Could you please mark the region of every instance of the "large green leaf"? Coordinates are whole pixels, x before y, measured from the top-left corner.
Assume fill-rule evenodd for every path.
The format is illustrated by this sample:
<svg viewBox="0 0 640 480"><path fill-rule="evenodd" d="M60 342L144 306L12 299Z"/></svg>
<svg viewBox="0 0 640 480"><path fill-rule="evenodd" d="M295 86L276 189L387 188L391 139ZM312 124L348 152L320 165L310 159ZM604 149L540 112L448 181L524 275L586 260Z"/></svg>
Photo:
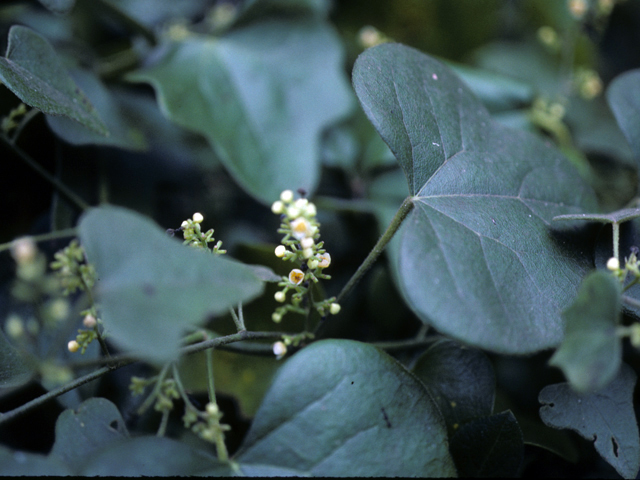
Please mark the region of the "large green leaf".
<svg viewBox="0 0 640 480"><path fill-rule="evenodd" d="M547 425L557 428L568 428L575 431L585 438L594 442L596 450L608 462L625 478L634 478L640 467L640 441L633 401L633 393L637 377L634 371L624 363L616 378L604 389L598 392L587 394L580 394L574 391L568 383L549 385L540 392L539 401L543 405L540 410L540 416Z"/></svg>
<svg viewBox="0 0 640 480"><path fill-rule="evenodd" d="M73 475L74 472L65 465L57 458L53 457L49 457L39 454L21 451L12 451L1 445L0 446L0 475L13 477L24 476L66 476Z"/></svg>
<svg viewBox="0 0 640 480"><path fill-rule="evenodd" d="M455 475L455 469L449 455L446 428L439 411L422 384L396 361L371 345L345 340L328 340L315 343L297 353L282 367L256 415L237 458L241 464L269 465L296 470L316 476L434 476L439 477Z"/></svg>
<svg viewBox="0 0 640 480"><path fill-rule="evenodd" d="M79 474L83 476L187 476L191 475L206 476L230 476L234 473L229 465L221 462L211 455L182 443L167 438L152 436L144 436L128 439L114 443L94 454L88 459L85 466Z"/></svg>
<svg viewBox="0 0 640 480"><path fill-rule="evenodd" d="M35 363L30 361L26 354L19 351L8 342L2 330L0 330L0 388L17 387L29 381L35 372Z"/></svg>
<svg viewBox="0 0 640 480"><path fill-rule="evenodd" d="M323 128L347 114L353 106L352 96L343 72L343 52L335 32L320 20L268 20L236 30L221 38L193 36L167 46L168 51L154 66L130 75L131 80L149 82L156 90L161 108L168 117L180 125L204 135L234 178L248 193L269 205L285 189L303 188L310 192L314 191L319 179L320 165L320 134Z"/></svg>
<svg viewBox="0 0 640 480"><path fill-rule="evenodd" d="M607 93L607 99L619 125L633 150L634 155L639 162L640 159L640 69L627 72L617 77L609 86Z"/></svg>
<svg viewBox="0 0 640 480"><path fill-rule="evenodd" d="M41 4L51 11L57 14L64 14L68 13L72 9L75 4L75 0L39 0Z"/></svg>
<svg viewBox="0 0 640 480"><path fill-rule="evenodd" d="M403 226L398 263L402 291L410 306L420 318L440 331L472 345L503 353L526 353L557 345L562 337L561 309L568 305L589 265L588 257L572 249L567 239L556 241L550 230L550 220L556 215L597 208L593 192L558 151L529 133L509 129L495 122L462 82L439 62L411 48L395 44L385 44L365 51L356 62L353 75L354 87L365 112L397 158L406 176L415 207Z"/></svg>
<svg viewBox="0 0 640 480"><path fill-rule="evenodd" d="M490 361L483 353L477 350L463 347L449 340L439 340L427 349L420 357L411 370L427 387L438 406L446 422L450 437L463 424L476 418L488 416L492 414L495 396L495 375Z"/></svg>
<svg viewBox="0 0 640 480"><path fill-rule="evenodd" d="M56 425L55 442L51 451L50 455L58 458L71 468L76 469L95 453L105 448L112 443L128 437L128 433L123 419L115 405L108 400L96 397L83 402L76 410L67 409L57 418Z"/></svg>
<svg viewBox="0 0 640 480"><path fill-rule="evenodd" d="M108 135L109 131L88 99L73 81L63 66L52 47L47 40L29 28L14 25L10 30L5 58L0 58L0 81L26 104L39 109L45 113L66 116L76 121L102 135Z"/></svg>
<svg viewBox="0 0 640 480"><path fill-rule="evenodd" d="M620 320L621 308L620 295L621 291L619 282L610 272L597 271L590 274L584 279L574 303L563 314L566 322L564 339L560 347L549 361L549 363L562 369L570 383L576 390L582 392L600 390L616 376L621 363L622 350L621 341L616 331Z"/></svg>
<svg viewBox="0 0 640 480"><path fill-rule="evenodd" d="M181 245L146 217L123 208L106 206L90 210L82 216L79 226L81 242L85 249L88 260L95 266L99 279L96 286L101 315L110 340L119 346L147 360L162 363L176 358L181 336L189 326L197 325L205 320L206 316L226 313L230 307L252 299L261 293L263 285L251 268L233 260Z"/></svg>

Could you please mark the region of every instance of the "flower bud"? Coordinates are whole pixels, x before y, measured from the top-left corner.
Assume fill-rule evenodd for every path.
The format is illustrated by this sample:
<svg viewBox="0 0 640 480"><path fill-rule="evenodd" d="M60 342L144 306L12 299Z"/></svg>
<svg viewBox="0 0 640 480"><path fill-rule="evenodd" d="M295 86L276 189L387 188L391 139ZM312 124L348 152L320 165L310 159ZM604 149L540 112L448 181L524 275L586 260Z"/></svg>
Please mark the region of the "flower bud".
<svg viewBox="0 0 640 480"><path fill-rule="evenodd" d="M311 248L306 248L302 250L302 254L305 259L308 259L312 257L313 255L313 249Z"/></svg>
<svg viewBox="0 0 640 480"><path fill-rule="evenodd" d="M307 262L307 265L309 269L313 270L317 268L319 264L318 260L314 258L310 258Z"/></svg>
<svg viewBox="0 0 640 480"><path fill-rule="evenodd" d="M620 269L620 263L618 259L614 257L611 257L607 262L607 269L611 271L616 271Z"/></svg>
<svg viewBox="0 0 640 480"><path fill-rule="evenodd" d="M273 352L275 356L276 354L276 359L281 359L285 354L286 356L287 349L286 345L281 341L278 341L273 344Z"/></svg>
<svg viewBox="0 0 640 480"><path fill-rule="evenodd" d="M283 202L281 201L277 201L272 204L271 209L274 214L279 214L283 213L285 208Z"/></svg>
<svg viewBox="0 0 640 480"><path fill-rule="evenodd" d="M97 321L95 317L93 315L89 314L84 317L83 321L83 325L87 328L93 328L97 325Z"/></svg>
<svg viewBox="0 0 640 480"><path fill-rule="evenodd" d="M302 239L301 238L300 244L303 249L309 249L313 247L315 243L313 239L314 238L306 237Z"/></svg>
<svg viewBox="0 0 640 480"><path fill-rule="evenodd" d="M298 285L302 282L304 278L304 274L301 270L297 269L294 269L290 272L289 276L289 280L292 284L297 285Z"/></svg>
<svg viewBox="0 0 640 480"><path fill-rule="evenodd" d="M68 342L68 348L69 352L74 353L78 351L80 347L79 343L75 340L73 340Z"/></svg>
<svg viewBox="0 0 640 480"><path fill-rule="evenodd" d="M284 302L286 298L286 295L283 291L279 291L274 294L274 296L275 300L280 303L282 303Z"/></svg>
<svg viewBox="0 0 640 480"><path fill-rule="evenodd" d="M194 213L192 218L195 223L201 223L204 219L203 215L201 213L197 212L195 213Z"/></svg>
<svg viewBox="0 0 640 480"><path fill-rule="evenodd" d="M304 198L299 198L301 199L296 200L294 204L296 207L302 210L304 210L307 206L309 202L308 203L308 199Z"/></svg>
<svg viewBox="0 0 640 480"><path fill-rule="evenodd" d="M219 407L214 403L209 402L211 403L207 403L206 407L206 411L209 415L213 416L217 416L219 413Z"/></svg>
<svg viewBox="0 0 640 480"><path fill-rule="evenodd" d="M37 247L34 241L31 237L23 237L13 241L11 248L11 253L14 259L18 264L22 265L27 264L32 262L35 257L37 253Z"/></svg>
<svg viewBox="0 0 640 480"><path fill-rule="evenodd" d="M316 206L312 203L310 203L306 206L305 211L306 215L309 217L315 217L317 213Z"/></svg>
<svg viewBox="0 0 640 480"><path fill-rule="evenodd" d="M181 223L181 228L183 228L183 229L187 227L188 227L188 223L186 220Z"/></svg>
<svg viewBox="0 0 640 480"><path fill-rule="evenodd" d="M278 245L280 246L276 247L275 252L276 257L281 258L285 255L287 251L285 246L283 245Z"/></svg>
<svg viewBox="0 0 640 480"><path fill-rule="evenodd" d="M279 323L282 319L282 315L276 312L272 314L272 321L276 322L274 323Z"/></svg>
<svg viewBox="0 0 640 480"><path fill-rule="evenodd" d="M285 203L288 203L292 201L294 196L293 192L290 190L286 190L282 192L280 196L280 200Z"/></svg>
<svg viewBox="0 0 640 480"><path fill-rule="evenodd" d="M341 306L337 303L332 303L329 308L330 313L333 315L335 315L339 313L341 309Z"/></svg>

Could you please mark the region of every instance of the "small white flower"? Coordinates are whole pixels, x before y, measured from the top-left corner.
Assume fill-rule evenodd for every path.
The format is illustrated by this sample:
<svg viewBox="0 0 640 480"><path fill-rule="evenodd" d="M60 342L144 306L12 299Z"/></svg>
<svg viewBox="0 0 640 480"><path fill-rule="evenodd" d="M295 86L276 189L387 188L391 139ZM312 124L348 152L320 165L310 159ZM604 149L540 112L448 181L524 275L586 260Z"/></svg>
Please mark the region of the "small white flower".
<svg viewBox="0 0 640 480"><path fill-rule="evenodd" d="M271 209L274 214L279 214L283 213L285 209L284 205L282 201L276 201L272 204Z"/></svg>
<svg viewBox="0 0 640 480"><path fill-rule="evenodd" d="M308 199L304 198L299 198L301 199L296 200L294 204L296 207L302 210L304 210L307 206L309 202L308 203Z"/></svg>
<svg viewBox="0 0 640 480"><path fill-rule="evenodd" d="M616 271L620 269L620 263L618 259L614 257L611 257L607 262L607 269L611 270L612 271Z"/></svg>
<svg viewBox="0 0 640 480"><path fill-rule="evenodd" d="M285 344L281 341L280 341L273 343L273 352L276 357L277 360L281 359L287 352L287 348Z"/></svg>
<svg viewBox="0 0 640 480"><path fill-rule="evenodd" d="M280 245L276 247L275 252L276 257L281 258L285 255L287 251L285 246L284 245Z"/></svg>
<svg viewBox="0 0 640 480"><path fill-rule="evenodd" d="M300 209L294 206L291 206L287 208L286 213L289 218L294 218L298 217L301 213Z"/></svg>
<svg viewBox="0 0 640 480"><path fill-rule="evenodd" d="M326 252L318 256L320 260L318 266L318 267L323 269L329 267L329 266L331 262L331 257L329 253Z"/></svg>
<svg viewBox="0 0 640 480"><path fill-rule="evenodd" d="M279 291L274 294L274 296L275 300L280 303L282 303L284 302L286 298L286 294L284 292L280 291Z"/></svg>
<svg viewBox="0 0 640 480"><path fill-rule="evenodd" d="M294 269L290 272L289 276L289 280L292 284L297 285L301 284L304 279L304 274L301 270L297 269Z"/></svg>
<svg viewBox="0 0 640 480"><path fill-rule="evenodd" d="M290 190L286 190L282 192L280 196L280 200L285 203L288 203L292 201L294 196L293 192Z"/></svg>
<svg viewBox="0 0 640 480"><path fill-rule="evenodd" d="M194 212L192 219L194 222L195 223L201 223L204 219L203 215L201 213L197 212L195 214Z"/></svg>
<svg viewBox="0 0 640 480"><path fill-rule="evenodd" d="M313 247L315 243L313 238L309 237L304 237L306 238L301 239L300 244L303 249L309 249Z"/></svg>
<svg viewBox="0 0 640 480"><path fill-rule="evenodd" d="M312 237L312 233L313 229L309 221L303 217L298 217L290 223L291 228L293 236L298 240L302 240L303 238Z"/></svg>
<svg viewBox="0 0 640 480"><path fill-rule="evenodd" d="M337 303L332 303L330 306L329 310L331 314L335 315L339 313L341 309L341 306Z"/></svg>

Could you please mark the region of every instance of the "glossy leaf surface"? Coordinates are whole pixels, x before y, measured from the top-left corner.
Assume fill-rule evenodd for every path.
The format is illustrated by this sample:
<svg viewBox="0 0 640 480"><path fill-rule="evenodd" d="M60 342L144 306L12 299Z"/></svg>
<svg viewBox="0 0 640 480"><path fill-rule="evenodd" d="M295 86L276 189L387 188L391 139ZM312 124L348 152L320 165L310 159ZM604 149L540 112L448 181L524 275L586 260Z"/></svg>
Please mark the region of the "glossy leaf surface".
<svg viewBox="0 0 640 480"><path fill-rule="evenodd" d="M550 228L551 219L558 215L597 208L593 192L558 151L528 133L509 129L495 122L463 83L439 62L413 49L395 44L386 44L366 50L355 63L353 79L357 95L367 115L397 158L405 174L415 206L402 229L398 265L402 291L413 311L424 321L444 333L471 345L502 353L526 353L556 345L562 338L561 310L568 305L589 265L587 257L566 247L566 240L554 238Z"/></svg>
<svg viewBox="0 0 640 480"><path fill-rule="evenodd" d="M349 113L353 106L352 95L342 70L342 49L333 30L320 20L268 20L233 31L221 38L193 36L170 45L167 52L156 65L130 75L131 80L149 82L156 90L161 108L170 119L186 128L203 134L236 181L249 193L266 204L272 203L284 189L303 188L312 193L320 178L320 134L323 128Z"/></svg>
<svg viewBox="0 0 640 480"><path fill-rule="evenodd" d="M568 383L549 385L540 392L539 401L543 405L540 410L540 416L547 425L557 428L568 428L575 431L588 440L594 441L595 447L602 457L616 469L619 474L625 478L634 478L640 467L640 444L637 423L633 405L633 393L637 377L634 371L624 363L616 378L605 388L600 391L588 394L580 394L575 392Z"/></svg>
<svg viewBox="0 0 640 480"><path fill-rule="evenodd" d="M582 392L599 390L608 384L616 375L620 366L622 353L621 342L616 330L620 320L621 309L619 281L608 271L596 271L585 277L575 301L563 314L566 322L564 339L560 347L549 361L549 363L562 369L572 386L578 391Z"/></svg>
<svg viewBox="0 0 640 480"><path fill-rule="evenodd" d="M421 383L394 359L370 345L346 340L328 340L317 342L296 353L280 370L256 415L237 458L243 464L269 465L301 471L316 476L434 476L439 477L455 475L455 469L448 451L446 427L435 404Z"/></svg>
<svg viewBox="0 0 640 480"><path fill-rule="evenodd" d="M76 121L102 135L108 135L108 129L91 103L70 77L52 47L47 40L29 28L14 25L10 30L6 56L0 59L0 81L26 104L51 115L63 115Z"/></svg>
<svg viewBox="0 0 640 480"><path fill-rule="evenodd" d="M175 239L169 238L165 232L149 219L139 214L119 207L106 206L91 210L82 217L79 226L81 242L85 249L89 262L95 266L99 278L96 287L101 314L110 339L122 348L154 363L162 363L175 359L181 336L188 327L204 321L206 316L227 313L229 308L252 299L262 292L263 284L251 268L233 260L182 245Z"/></svg>

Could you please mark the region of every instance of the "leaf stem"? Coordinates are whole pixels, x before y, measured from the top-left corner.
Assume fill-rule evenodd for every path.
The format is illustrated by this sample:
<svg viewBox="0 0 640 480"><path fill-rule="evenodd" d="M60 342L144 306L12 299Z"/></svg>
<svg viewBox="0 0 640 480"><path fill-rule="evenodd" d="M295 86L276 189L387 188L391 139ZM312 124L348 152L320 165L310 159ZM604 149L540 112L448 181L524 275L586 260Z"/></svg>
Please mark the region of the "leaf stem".
<svg viewBox="0 0 640 480"><path fill-rule="evenodd" d="M626 295L622 295L622 301L631 306L636 308L640 308L640 301Z"/></svg>
<svg viewBox="0 0 640 480"><path fill-rule="evenodd" d="M67 228L69 229L60 230L38 235L26 235L31 239L36 242L59 239L73 236L77 235L77 228ZM11 249L14 241L10 241L2 244L0 244L0 252Z"/></svg>
<svg viewBox="0 0 640 480"><path fill-rule="evenodd" d="M63 183L48 172L25 152L20 148L9 138L4 134L0 134L0 137L20 158L23 161L51 184L72 203L82 210L88 209L89 205L85 201L72 191Z"/></svg>
<svg viewBox="0 0 640 480"><path fill-rule="evenodd" d="M613 257L619 260L619 248L620 226L618 222L613 222L612 224L613 236Z"/></svg>
<svg viewBox="0 0 640 480"><path fill-rule="evenodd" d="M339 294L336 302L340 302L351 290L372 266L383 251L386 246L398 230L407 216L414 207L413 197L410 196L405 199L393 218L391 222L372 250Z"/></svg>

